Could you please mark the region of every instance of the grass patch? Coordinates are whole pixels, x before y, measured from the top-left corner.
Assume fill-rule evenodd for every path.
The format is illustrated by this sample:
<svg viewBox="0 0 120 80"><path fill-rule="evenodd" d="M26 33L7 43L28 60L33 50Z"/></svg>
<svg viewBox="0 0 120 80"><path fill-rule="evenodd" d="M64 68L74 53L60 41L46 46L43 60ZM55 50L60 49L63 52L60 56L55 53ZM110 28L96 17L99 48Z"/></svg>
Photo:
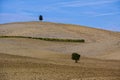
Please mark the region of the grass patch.
<svg viewBox="0 0 120 80"><path fill-rule="evenodd" d="M20 36L0 36L0 38L21 38L34 39L40 40L51 41L64 42L80 42L84 43L86 41L83 39L65 39L53 38L48 38L36 37L32 37Z"/></svg>

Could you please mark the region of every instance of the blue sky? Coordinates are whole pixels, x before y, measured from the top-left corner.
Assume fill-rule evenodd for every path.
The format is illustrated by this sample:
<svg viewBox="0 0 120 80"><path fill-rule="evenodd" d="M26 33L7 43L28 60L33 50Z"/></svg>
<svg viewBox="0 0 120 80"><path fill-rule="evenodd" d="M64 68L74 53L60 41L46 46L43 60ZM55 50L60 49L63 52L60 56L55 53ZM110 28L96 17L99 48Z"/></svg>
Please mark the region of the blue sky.
<svg viewBox="0 0 120 80"><path fill-rule="evenodd" d="M0 24L14 22L34 21L38 21L38 17L39 15L43 15L44 19L44 21L51 22L63 23L72 24L84 25L86 26L98 28L115 31L120 31L120 0L0 0Z"/></svg>

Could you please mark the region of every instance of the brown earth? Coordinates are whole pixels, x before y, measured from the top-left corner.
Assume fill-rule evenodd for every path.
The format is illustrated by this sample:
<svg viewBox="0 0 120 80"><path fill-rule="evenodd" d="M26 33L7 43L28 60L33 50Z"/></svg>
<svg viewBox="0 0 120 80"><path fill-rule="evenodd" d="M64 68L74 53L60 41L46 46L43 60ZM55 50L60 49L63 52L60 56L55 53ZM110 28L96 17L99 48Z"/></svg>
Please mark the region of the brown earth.
<svg viewBox="0 0 120 80"><path fill-rule="evenodd" d="M74 62L75 61L71 60L70 55L66 54L50 54L48 57L47 55L43 56L42 54L45 54L42 52L40 53L42 58L37 58L21 56L5 54L6 53L0 53L0 80L119 80L120 78L120 61L112 60L101 60L89 58L83 57L81 57L81 59L78 63L74 63Z"/></svg>
<svg viewBox="0 0 120 80"><path fill-rule="evenodd" d="M120 80L120 37L119 32L115 32L97 29L88 27L75 25L63 24L44 22L23 22L21 23L0 24L0 36L29 36L36 37L55 38L76 39L85 39L86 43L81 43L59 42L55 42L38 40L19 38L0 38L0 80ZM76 52L78 53L82 56L80 60L77 64L72 60L71 59L71 53L74 53L72 52Z"/></svg>

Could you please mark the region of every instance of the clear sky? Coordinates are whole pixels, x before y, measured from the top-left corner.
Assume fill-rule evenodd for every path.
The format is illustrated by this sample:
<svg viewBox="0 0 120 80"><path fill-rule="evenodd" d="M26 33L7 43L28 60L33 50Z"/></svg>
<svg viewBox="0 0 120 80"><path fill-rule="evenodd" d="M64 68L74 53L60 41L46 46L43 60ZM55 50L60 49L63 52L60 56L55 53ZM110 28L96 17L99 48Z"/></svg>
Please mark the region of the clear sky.
<svg viewBox="0 0 120 80"><path fill-rule="evenodd" d="M98 28L110 30L115 31L120 31L120 0L0 0L0 24L14 22L34 21L38 21L38 17L39 15L43 15L44 19L44 21L51 22L63 23L72 24L84 25L86 26Z"/></svg>

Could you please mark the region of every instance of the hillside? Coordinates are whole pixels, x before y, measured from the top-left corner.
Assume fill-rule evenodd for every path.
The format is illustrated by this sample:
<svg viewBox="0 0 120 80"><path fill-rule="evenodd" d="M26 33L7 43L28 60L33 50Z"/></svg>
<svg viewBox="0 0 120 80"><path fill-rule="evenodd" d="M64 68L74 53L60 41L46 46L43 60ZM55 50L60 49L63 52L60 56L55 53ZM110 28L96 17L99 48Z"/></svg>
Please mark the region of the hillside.
<svg viewBox="0 0 120 80"><path fill-rule="evenodd" d="M111 38L112 38L112 39L120 36L118 36L119 34L114 32L102 30L88 27L76 25L66 24L51 23L47 22L20 22L22 23L18 23L2 24L0 26L0 35L10 35L15 36L13 35L18 36L27 36L42 37L63 38L83 38L88 41L99 41Z"/></svg>
<svg viewBox="0 0 120 80"><path fill-rule="evenodd" d="M85 56L95 58L105 59L118 60L120 59L120 37L119 32L115 32L104 30L97 29L83 26L66 24L62 24L46 22L20 22L22 23L17 23L1 24L0 27L0 35L3 36L27 36L36 37L51 38L70 39L85 39L86 42L84 43L74 43L54 42L37 40L23 39L0 39L0 45L3 45L0 47L0 51L3 53L16 54L16 53L21 55L22 53L25 55L27 55L27 53L31 54L29 53L39 54L39 51L46 51L56 53L65 53L70 54L73 52L77 52L82 55ZM19 45L21 46L18 46Z"/></svg>
<svg viewBox="0 0 120 80"><path fill-rule="evenodd" d="M42 52L40 53L39 54L39 58L28 57L15 55L9 55L4 53L0 53L0 80L75 80L73 79L82 80L120 80L120 62L118 61L110 61L100 60L83 57L81 57L81 60L77 64L73 62L70 58L70 55L56 54L56 55L52 53L46 54L46 52Z"/></svg>
<svg viewBox="0 0 120 80"><path fill-rule="evenodd" d="M82 26L77 25L63 24L44 22L22 22L18 23L0 24L0 80L120 80L120 37L119 32L115 32L98 29ZM45 38L66 40L67 39L74 40L79 39L83 39L86 41L83 43L78 42L74 42L60 41L62 42L56 41L48 41L36 39L28 38L24 38L26 37ZM78 52L81 56L80 61L77 63L71 59L71 54L74 52ZM15 36L24 36L23 38L17 37ZM1 37L3 36L9 36L7 37ZM10 37L10 36L14 36L15 37Z"/></svg>

